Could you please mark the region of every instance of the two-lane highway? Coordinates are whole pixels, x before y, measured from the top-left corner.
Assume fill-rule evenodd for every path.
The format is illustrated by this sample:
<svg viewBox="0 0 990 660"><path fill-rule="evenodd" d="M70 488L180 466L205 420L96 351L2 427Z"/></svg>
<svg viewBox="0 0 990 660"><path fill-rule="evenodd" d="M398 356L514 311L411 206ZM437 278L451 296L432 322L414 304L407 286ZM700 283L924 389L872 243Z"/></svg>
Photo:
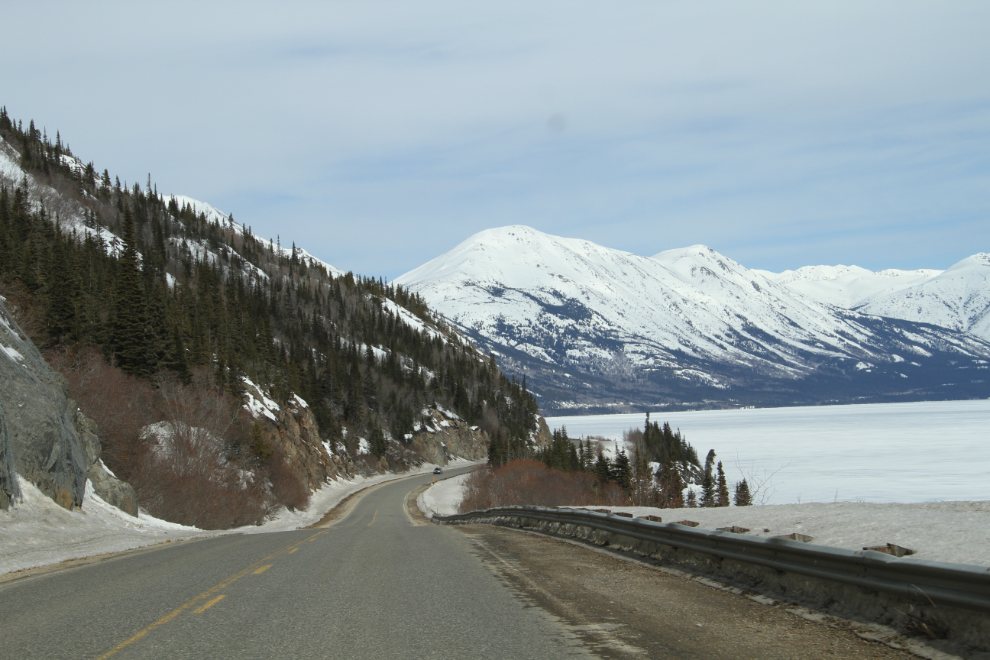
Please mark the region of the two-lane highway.
<svg viewBox="0 0 990 660"><path fill-rule="evenodd" d="M98 563L0 585L0 657L16 658L554 658L587 656L578 639L553 617L517 598L474 554L471 540L454 528L415 524L405 507L406 494L432 477L424 476L383 485L365 493L346 517L327 529L221 537L127 555Z"/></svg>

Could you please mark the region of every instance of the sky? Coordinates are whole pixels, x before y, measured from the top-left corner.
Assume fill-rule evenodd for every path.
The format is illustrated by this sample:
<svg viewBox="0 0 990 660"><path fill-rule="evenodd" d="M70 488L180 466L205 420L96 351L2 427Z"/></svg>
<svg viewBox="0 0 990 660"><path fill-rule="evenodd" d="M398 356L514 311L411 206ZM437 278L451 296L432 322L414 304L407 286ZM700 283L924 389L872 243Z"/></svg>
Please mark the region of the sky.
<svg viewBox="0 0 990 660"><path fill-rule="evenodd" d="M990 2L710 2L706 1L384 2L369 0L334 2L61 3L14 1L4 2L0 99L13 117L61 134L78 157L132 184L151 177L161 193L182 194L211 203L262 235L294 243L344 270L391 279L447 251L478 231L514 223L647 256L669 249L703 243L751 268L779 271L812 264L853 264L868 268L943 268L990 247Z"/></svg>

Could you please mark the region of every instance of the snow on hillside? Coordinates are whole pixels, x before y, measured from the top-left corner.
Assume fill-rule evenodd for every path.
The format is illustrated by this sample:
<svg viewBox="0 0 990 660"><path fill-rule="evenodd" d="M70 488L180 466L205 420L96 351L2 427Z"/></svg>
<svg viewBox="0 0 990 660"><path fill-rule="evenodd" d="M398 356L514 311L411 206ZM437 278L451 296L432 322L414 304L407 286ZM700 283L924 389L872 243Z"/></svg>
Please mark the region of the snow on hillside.
<svg viewBox="0 0 990 660"><path fill-rule="evenodd" d="M852 359L887 363L895 360L876 344L874 333L852 315L796 292L763 273L751 270L701 244L664 252L649 258L607 248L583 240L554 237L522 225L481 231L447 253L395 280L416 292L458 326L478 338L521 351L538 360L555 365L627 364L647 371L665 368L672 377L721 387L720 377L704 364L717 363L784 378L810 373L821 359Z"/></svg>
<svg viewBox="0 0 990 660"><path fill-rule="evenodd" d="M990 254L979 253L962 260L944 271L925 269L910 271L890 269L874 272L855 266L810 266L780 273L758 271L769 279L813 300L868 314L931 324L990 340Z"/></svg>
<svg viewBox="0 0 990 660"><path fill-rule="evenodd" d="M945 271L912 286L892 292L880 292L868 297L857 306L858 311L888 317L916 320L970 333L990 340L990 254L980 253L962 260Z"/></svg>
<svg viewBox="0 0 990 660"><path fill-rule="evenodd" d="M167 195L162 197L166 204L173 200L180 209L186 206L190 207L195 215L204 215L207 222L220 225L240 235L244 234L246 230L245 226L232 219L230 215L223 212L210 204L182 195ZM345 274L342 270L316 257L304 249L296 247L295 254L298 259L306 264L325 268L330 275L337 277ZM263 245L274 252L278 252L283 256L291 258L293 251L291 247L285 247L271 238L264 238L255 234L256 239Z"/></svg>
<svg viewBox="0 0 990 660"><path fill-rule="evenodd" d="M766 271L756 271L768 278L814 300L849 309L853 309L872 296L899 291L924 282L941 273L943 271L925 269L912 271L891 269L875 272L856 266L806 266L793 271L789 270L781 273L773 273Z"/></svg>

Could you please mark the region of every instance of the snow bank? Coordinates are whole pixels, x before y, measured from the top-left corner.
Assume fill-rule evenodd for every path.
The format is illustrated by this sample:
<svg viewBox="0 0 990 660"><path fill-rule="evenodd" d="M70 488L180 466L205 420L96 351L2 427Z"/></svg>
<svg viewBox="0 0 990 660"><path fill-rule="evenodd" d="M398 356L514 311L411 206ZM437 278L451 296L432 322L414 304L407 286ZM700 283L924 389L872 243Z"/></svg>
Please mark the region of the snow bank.
<svg viewBox="0 0 990 660"><path fill-rule="evenodd" d="M424 514L431 519L435 515L445 516L457 513L459 504L463 498L463 490L470 473L468 473L439 481L419 495L417 499L417 505Z"/></svg>
<svg viewBox="0 0 990 660"><path fill-rule="evenodd" d="M69 511L56 504L33 485L19 477L24 500L7 511L0 511L0 574L82 558L145 547L168 541L213 537L228 534L253 534L294 530L316 523L331 509L348 496L369 486L410 476L432 473L435 465L425 464L405 473L360 477L328 483L312 494L309 506L303 511L282 510L274 518L259 526L249 526L227 530L203 530L158 520L142 512L136 519L99 499L88 482L82 511ZM475 464L464 459L455 459L448 466L455 467Z"/></svg>
<svg viewBox="0 0 990 660"><path fill-rule="evenodd" d="M5 512L0 510L0 574L106 553L145 547L167 541L212 536L216 533L166 522L142 513L135 518L106 503L97 496L88 481L81 511L68 511L55 503L32 484L18 476L23 502Z"/></svg>
<svg viewBox="0 0 990 660"><path fill-rule="evenodd" d="M990 502L956 501L918 504L840 502L713 508L660 509L651 507L604 507L613 512L628 512L637 517L657 515L666 523L687 520L699 523L699 528L712 530L733 526L749 529L753 536L766 537L797 533L813 537L812 543L855 550L890 543L913 550L917 559L990 566ZM422 493L417 500L420 509L429 517L456 513L468 474L439 482ZM596 509L603 507L574 507Z"/></svg>
<svg viewBox="0 0 990 660"><path fill-rule="evenodd" d="M715 508L658 509L650 507L607 507L613 512L628 512L637 517L652 515L660 516L665 523L689 520L700 523L700 528L711 529L733 526L749 529L751 535L765 537L798 533L813 537L812 543L855 550L891 543L914 550L913 558L929 560L990 566L990 502L975 502L957 501L913 504L839 502Z"/></svg>

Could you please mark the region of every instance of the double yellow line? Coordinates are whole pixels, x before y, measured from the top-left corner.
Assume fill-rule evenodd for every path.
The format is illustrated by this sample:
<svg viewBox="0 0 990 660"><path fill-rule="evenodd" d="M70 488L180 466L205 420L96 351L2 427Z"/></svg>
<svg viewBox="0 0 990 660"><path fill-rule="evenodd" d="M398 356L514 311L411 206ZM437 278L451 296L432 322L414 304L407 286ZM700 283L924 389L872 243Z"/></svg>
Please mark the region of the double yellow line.
<svg viewBox="0 0 990 660"><path fill-rule="evenodd" d="M258 566L283 554L290 554L296 551L301 544L313 540L320 535L330 533L326 529L298 542L282 549L255 563L211 588L175 609L145 628L100 656L95 660L104 660L114 655L128 646L138 641L156 629L170 622L184 612L206 599L211 599L193 611L194 615L202 613L223 599L225 595L213 596L219 591L229 586L241 578L249 574L261 574L273 565Z"/></svg>

